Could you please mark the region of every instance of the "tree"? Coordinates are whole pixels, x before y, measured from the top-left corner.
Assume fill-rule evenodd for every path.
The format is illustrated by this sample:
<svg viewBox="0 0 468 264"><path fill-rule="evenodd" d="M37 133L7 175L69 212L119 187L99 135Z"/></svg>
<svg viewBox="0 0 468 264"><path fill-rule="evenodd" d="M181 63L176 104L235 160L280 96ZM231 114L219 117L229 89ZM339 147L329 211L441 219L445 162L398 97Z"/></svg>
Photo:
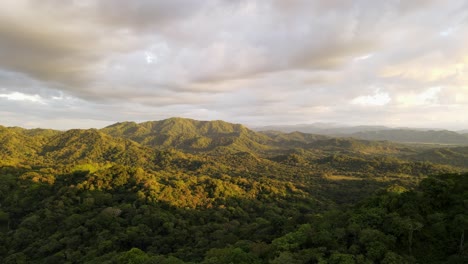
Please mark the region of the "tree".
<svg viewBox="0 0 468 264"><path fill-rule="evenodd" d="M407 230L408 234L408 250L410 254L412 254L413 236L414 231L417 231L421 229L424 225L421 223L414 220L410 218L406 218L403 223L403 227Z"/></svg>
<svg viewBox="0 0 468 264"><path fill-rule="evenodd" d="M353 255L340 253L336 252L337 253L334 253L330 256L329 261L330 264L354 264L356 263L355 259Z"/></svg>
<svg viewBox="0 0 468 264"><path fill-rule="evenodd" d="M118 257L118 262L124 264L142 264L149 260L150 258L146 253L141 250L137 248L133 248L128 251L121 254L122 255Z"/></svg>
<svg viewBox="0 0 468 264"><path fill-rule="evenodd" d="M454 221L454 225L456 226L460 233L461 234L460 237L458 249L459 254L462 254L464 250L465 230L468 229L468 219L466 215L464 214L459 214L455 217Z"/></svg>
<svg viewBox="0 0 468 264"><path fill-rule="evenodd" d="M239 248L227 247L229 248L217 249L211 249L206 253L205 258L202 264L261 264L260 260L254 255L246 252Z"/></svg>

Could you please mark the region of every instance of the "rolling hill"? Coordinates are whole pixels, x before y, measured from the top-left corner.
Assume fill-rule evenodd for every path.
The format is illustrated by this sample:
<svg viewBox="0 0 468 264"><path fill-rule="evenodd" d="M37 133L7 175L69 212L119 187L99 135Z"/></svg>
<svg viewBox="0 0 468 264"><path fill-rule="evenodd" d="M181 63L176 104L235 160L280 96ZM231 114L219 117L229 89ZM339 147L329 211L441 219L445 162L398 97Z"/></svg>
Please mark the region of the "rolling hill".
<svg viewBox="0 0 468 264"><path fill-rule="evenodd" d="M161 148L174 148L192 152L212 150L221 147L227 147L235 151L246 151L254 149L260 151L267 149L266 145L270 139L264 135L256 133L239 124L234 124L221 121L199 121L190 119L178 118L171 118L165 120L140 123L128 122L118 123L101 129L102 132L115 137L120 137L130 139L146 146Z"/></svg>
<svg viewBox="0 0 468 264"><path fill-rule="evenodd" d="M154 151L130 140L112 137L95 129L82 130L78 129L72 129L54 136L50 137L48 141L43 145L39 154L49 161L62 164L99 163L113 162L125 165L135 165L142 166L147 163L151 162L154 157Z"/></svg>
<svg viewBox="0 0 468 264"><path fill-rule="evenodd" d="M345 126L337 124L331 123L315 123L313 124L284 125L277 125L257 127L252 127L253 130L258 131L277 131L285 133L298 132L315 134L328 135L332 136L335 135L346 135L359 132L376 131L390 129L389 127L381 126Z"/></svg>
<svg viewBox="0 0 468 264"><path fill-rule="evenodd" d="M271 133L276 131L283 133L290 133L294 132L309 133L334 137L351 137L366 140L390 141L402 143L438 144L457 145L468 145L468 134L463 130L457 132L439 129L429 129L421 128L417 129L413 128L391 128L383 126L341 126L337 124L315 123L317 124L279 126L270 126L258 127L252 128L256 131Z"/></svg>
<svg viewBox="0 0 468 264"><path fill-rule="evenodd" d="M362 132L354 134L356 138L341 138L298 132L284 133L276 131L255 132L239 124L233 124L222 121L202 121L180 118L171 118L164 120L139 123L131 122L117 123L101 129L58 131L53 130L12 128L0 127L0 151L3 163L56 163L65 164L93 162L103 163L108 162L116 162L129 165L134 164L153 164L158 153L163 150L176 150L191 154L204 153L214 157L245 152L261 158L268 158L295 153L307 160L329 156L334 154L380 156L385 155L408 161L427 161L435 163L460 166L463 162L463 155L456 150L444 149L423 149L380 140L389 138L395 141L418 141L446 142L449 138L453 144L463 142L464 137L453 132L445 131L422 131L392 130L381 132ZM452 156L440 156L444 152L452 153ZM355 139L360 137L368 139Z"/></svg>
<svg viewBox="0 0 468 264"><path fill-rule="evenodd" d="M468 147L454 147L450 148L440 148L430 149L409 157L410 159L415 160L433 162L431 163L448 164L454 166L465 168L468 168Z"/></svg>
<svg viewBox="0 0 468 264"><path fill-rule="evenodd" d="M410 143L435 144L463 145L468 145L468 137L464 135L451 131L444 130L436 131L435 130L423 131L403 129L395 129L391 130L383 130L377 131L361 132L355 133L349 136L361 139L370 140L386 140L395 142Z"/></svg>

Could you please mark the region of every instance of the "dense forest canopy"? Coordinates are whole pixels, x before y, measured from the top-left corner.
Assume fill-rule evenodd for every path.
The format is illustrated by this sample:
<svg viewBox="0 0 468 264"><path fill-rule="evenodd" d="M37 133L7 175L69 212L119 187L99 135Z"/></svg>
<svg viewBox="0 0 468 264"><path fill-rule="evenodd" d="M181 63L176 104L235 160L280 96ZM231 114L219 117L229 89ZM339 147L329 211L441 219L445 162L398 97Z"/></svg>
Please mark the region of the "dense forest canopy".
<svg viewBox="0 0 468 264"><path fill-rule="evenodd" d="M0 127L0 263L466 263L468 254L464 240L468 225L468 152L465 147L433 147L349 138L339 138L295 132L255 132L241 125L217 121L200 121L178 118L141 123L127 122L119 123L100 129L58 131L43 129L30 130L14 127Z"/></svg>

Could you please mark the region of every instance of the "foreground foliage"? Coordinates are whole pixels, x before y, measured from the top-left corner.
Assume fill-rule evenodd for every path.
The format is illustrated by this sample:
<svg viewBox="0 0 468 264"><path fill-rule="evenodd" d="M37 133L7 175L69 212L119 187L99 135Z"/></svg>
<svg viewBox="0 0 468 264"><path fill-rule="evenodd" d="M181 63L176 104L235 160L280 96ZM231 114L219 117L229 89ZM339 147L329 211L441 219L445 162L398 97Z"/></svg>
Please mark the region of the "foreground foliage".
<svg viewBox="0 0 468 264"><path fill-rule="evenodd" d="M279 133L259 134L242 127L222 122L207 123L173 119L159 124L145 123L142 127L134 123L120 123L103 130L72 130L64 132L49 130L26 130L18 128L0 128L0 262L5 263L423 263L465 263L468 257L463 235L468 227L468 175L455 173L465 166L461 158L453 167L448 163L439 164L417 161L414 149L386 142L372 142L349 139L335 139L299 133L283 134Z"/></svg>

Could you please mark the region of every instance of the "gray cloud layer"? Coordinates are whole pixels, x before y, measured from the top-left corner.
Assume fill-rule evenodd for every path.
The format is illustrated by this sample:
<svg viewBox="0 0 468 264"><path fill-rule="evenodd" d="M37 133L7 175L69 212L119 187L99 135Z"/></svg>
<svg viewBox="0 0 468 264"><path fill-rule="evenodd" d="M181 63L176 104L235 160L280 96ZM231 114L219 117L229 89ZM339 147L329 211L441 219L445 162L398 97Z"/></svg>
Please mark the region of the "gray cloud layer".
<svg viewBox="0 0 468 264"><path fill-rule="evenodd" d="M256 125L260 124L299 123L322 121L349 123L448 127L461 128L468 119L462 115L468 108L468 4L463 0L365 1L328 0L318 1L301 0L285 1L231 1L223 0L203 1L175 0L161 1L139 0L66 1L52 0L36 1L14 0L3 2L0 12L0 112L6 125L36 126L66 128L78 126L101 126L115 121L160 119L171 116L183 116L202 119L219 119Z"/></svg>

